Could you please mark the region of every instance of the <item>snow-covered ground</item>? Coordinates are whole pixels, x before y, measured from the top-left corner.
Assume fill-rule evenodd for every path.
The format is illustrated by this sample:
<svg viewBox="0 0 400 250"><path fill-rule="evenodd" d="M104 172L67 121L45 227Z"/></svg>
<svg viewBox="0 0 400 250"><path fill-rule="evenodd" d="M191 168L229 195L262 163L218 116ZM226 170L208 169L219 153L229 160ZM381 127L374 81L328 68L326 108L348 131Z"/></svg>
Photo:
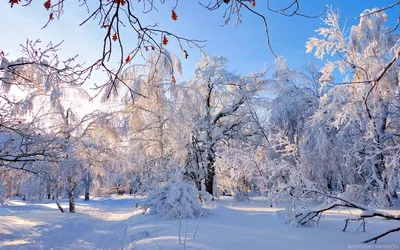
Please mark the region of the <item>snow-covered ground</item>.
<svg viewBox="0 0 400 250"><path fill-rule="evenodd" d="M342 232L345 218L350 214L358 213L354 210L347 210L335 211L325 213L318 227L293 227L284 223L284 219L277 215L277 209L270 208L268 202L257 196L248 202L237 202L225 196L215 203L215 207L206 211L200 221L196 235L193 240L193 235L198 219L171 220L167 221L151 215L143 214L141 210L135 208L137 203L141 204L144 198L127 196L118 197L113 196L97 198L87 202L78 199L75 214L67 213L61 214L53 202L36 203L26 202L14 199L8 202L8 206L0 209L0 249L7 249L224 249L290 249L303 250L378 249L400 249L400 233L394 233L380 240L375 244L361 244L361 242L387 230L399 226L399 222L387 221L376 219L369 219L366 227L367 232L356 232L359 224L355 222L349 225L347 232ZM179 244L179 227L181 223L181 244ZM391 210L390 213L400 214L400 210ZM61 204L66 208L66 202Z"/></svg>

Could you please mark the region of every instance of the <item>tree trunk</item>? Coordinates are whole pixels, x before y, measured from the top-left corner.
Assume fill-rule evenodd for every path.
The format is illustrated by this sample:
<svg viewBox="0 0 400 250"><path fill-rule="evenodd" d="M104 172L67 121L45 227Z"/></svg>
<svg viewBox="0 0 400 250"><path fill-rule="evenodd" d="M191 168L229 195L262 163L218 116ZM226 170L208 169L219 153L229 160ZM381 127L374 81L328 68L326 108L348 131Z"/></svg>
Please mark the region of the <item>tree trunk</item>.
<svg viewBox="0 0 400 250"><path fill-rule="evenodd" d="M72 179L72 177L68 177L68 182L69 186L68 190L69 206L69 212L71 213L75 213L75 202L74 198L75 184Z"/></svg>
<svg viewBox="0 0 400 250"><path fill-rule="evenodd" d="M89 172L87 172L87 175L85 179L85 196L84 200L87 201L90 199L90 191L91 177Z"/></svg>
<svg viewBox="0 0 400 250"><path fill-rule="evenodd" d="M198 175L196 179L195 177L194 183L195 181L195 185L198 191L201 191L202 189L201 184L201 180L199 176Z"/></svg>
<svg viewBox="0 0 400 250"><path fill-rule="evenodd" d="M122 185L118 185L116 189L117 195L123 196L123 195L125 191L122 187Z"/></svg>
<svg viewBox="0 0 400 250"><path fill-rule="evenodd" d="M89 189L85 189L85 196L84 201L88 201L90 198Z"/></svg>
<svg viewBox="0 0 400 250"><path fill-rule="evenodd" d="M50 200L51 198L51 190L50 185L48 182L47 189L47 199Z"/></svg>
<svg viewBox="0 0 400 250"><path fill-rule="evenodd" d="M389 114L388 110L388 106L383 104L383 100L381 98L379 101L380 114L377 118L377 121L374 121L374 125L376 126L376 141L378 142L379 148L384 148L386 139L384 139L386 132L387 123ZM376 170L378 177L383 183L383 187L384 191L390 193L386 195L388 203L393 207L393 190L390 190L390 181L388 178L384 177L384 173L386 169L386 161L385 156L382 152L378 156L378 161L375 165L377 170Z"/></svg>
<svg viewBox="0 0 400 250"><path fill-rule="evenodd" d="M215 173L214 162L214 158L211 156L208 157L207 170L205 184L206 192L207 192L212 195L213 195L214 187L214 179Z"/></svg>
<svg viewBox="0 0 400 250"><path fill-rule="evenodd" d="M62 207L59 202L58 197L56 194L55 197L52 197L56 199L55 200L57 206L62 213L64 213L64 209Z"/></svg>
<svg viewBox="0 0 400 250"><path fill-rule="evenodd" d="M208 150L206 151L207 153L207 160L206 179L205 183L206 189L206 190L209 194L214 195L214 183L215 169L214 165L215 159L215 152L213 148L214 144L212 142L213 140L210 132L207 132L207 139L208 143L210 143Z"/></svg>

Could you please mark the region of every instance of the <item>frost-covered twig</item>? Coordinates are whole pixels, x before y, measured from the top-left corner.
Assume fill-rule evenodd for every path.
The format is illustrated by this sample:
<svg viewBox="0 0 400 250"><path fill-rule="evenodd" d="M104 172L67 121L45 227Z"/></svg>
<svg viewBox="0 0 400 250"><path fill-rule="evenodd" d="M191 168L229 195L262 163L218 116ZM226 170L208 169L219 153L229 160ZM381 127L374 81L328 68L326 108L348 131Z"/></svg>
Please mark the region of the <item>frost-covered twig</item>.
<svg viewBox="0 0 400 250"><path fill-rule="evenodd" d="M362 221L359 227L356 232L360 229L361 226L363 226L363 232L365 232L366 231L365 226L366 225L365 218L361 218L358 217L354 218L347 218L345 221L345 225L342 231L345 232L345 229L346 231L348 225L350 222L351 221L360 221L360 220Z"/></svg>
<svg viewBox="0 0 400 250"><path fill-rule="evenodd" d="M152 238L153 243L154 243L159 247L157 248L161 249L161 246L153 239Z"/></svg>
<svg viewBox="0 0 400 250"><path fill-rule="evenodd" d="M184 249L186 249L186 245L187 235L187 225L186 223L186 228L184 242Z"/></svg>
<svg viewBox="0 0 400 250"><path fill-rule="evenodd" d="M181 244L181 223L182 217L180 217L179 222L179 244Z"/></svg>
<svg viewBox="0 0 400 250"><path fill-rule="evenodd" d="M202 210L199 216L196 226L193 236L193 240L195 238L197 231L200 221L201 218L204 210Z"/></svg>

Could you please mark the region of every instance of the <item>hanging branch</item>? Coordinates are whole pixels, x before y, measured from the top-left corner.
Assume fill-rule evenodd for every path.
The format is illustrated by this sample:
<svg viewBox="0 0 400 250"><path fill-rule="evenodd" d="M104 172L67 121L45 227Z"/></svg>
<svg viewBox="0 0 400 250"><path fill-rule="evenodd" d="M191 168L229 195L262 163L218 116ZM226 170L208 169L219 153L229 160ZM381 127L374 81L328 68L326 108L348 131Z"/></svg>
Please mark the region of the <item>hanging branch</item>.
<svg viewBox="0 0 400 250"><path fill-rule="evenodd" d="M223 17L225 18L224 26L228 24L232 17L236 15L235 27L240 23L242 23L241 14L242 7L254 15L258 16L262 20L265 30L266 40L267 46L271 53L274 57L278 57L273 48L271 44L270 34L269 29L268 23L265 15L261 14L261 12L255 10L256 4L256 0L216 0L210 2L206 5L200 2L198 3L210 11L214 11L221 8L224 4L228 6L225 9ZM267 9L272 12L289 17L294 16L299 16L307 18L318 18L326 12L327 8L325 7L319 14L315 15L307 15L300 12L300 4L298 0L294 0L292 3L281 9L274 9L270 7L270 1L268 0L267 3Z"/></svg>
<svg viewBox="0 0 400 250"><path fill-rule="evenodd" d="M267 0L267 6L268 10L269 10L276 13L289 17L295 16L299 16L307 18L317 18L321 16L326 12L327 8L325 7L319 14L315 15L307 15L300 12L300 4L298 0L294 0L292 3L281 9L274 9L270 7L270 0Z"/></svg>
<svg viewBox="0 0 400 250"><path fill-rule="evenodd" d="M183 37L176 34L170 31L158 28L158 24L144 25L139 18L139 12L146 14L152 11L158 11L155 0L142 0L137 2L130 0L99 0L89 6L87 0L79 0L79 6L86 8L88 15L81 23L81 27L91 20L96 20L100 28L106 29L103 41L102 54L98 59L81 71L82 75L90 76L94 69L104 69L108 77L106 82L95 87L100 92L105 90L108 98L113 91L115 94L118 83L124 84L132 94L138 94L131 88L130 84L121 79L120 75L123 71L124 67L134 58L138 56L144 57L145 51L156 50L161 54L164 53L163 47L169 43L169 38L173 38L178 44L186 59L189 55L186 48L196 48L201 50L204 45L205 41ZM242 7L262 20L265 28L266 42L271 53L274 57L278 57L271 44L268 23L266 17L260 12L255 10L256 0L213 0L206 5L199 2L202 6L212 11L225 7L225 23L226 25L233 16L236 16L236 26L242 22L241 17ZM268 0L267 5L267 9L272 12L287 16L300 16L308 18L315 18L320 16L325 12L325 8L320 14L313 16L304 14L300 12L300 4L298 0L295 0L284 8L278 9L271 8ZM48 21L43 28L47 27L55 18L60 19L64 12L64 6L65 0L46 0L43 6L49 13ZM123 41L123 37L126 33L133 33L137 40L134 46ZM178 0L171 5L172 20L176 21L179 17L175 12L179 4ZM16 4L20 4L21 0L9 0L11 7ZM112 55L119 55L118 62L112 62ZM24 6L30 6L34 0L25 0ZM159 4L165 4L166 0L159 0Z"/></svg>
<svg viewBox="0 0 400 250"><path fill-rule="evenodd" d="M384 7L380 8L373 9L373 10L359 16L358 18L360 18L371 15L393 8L399 5L400 5L400 1L399 0L395 2L394 3Z"/></svg>
<svg viewBox="0 0 400 250"><path fill-rule="evenodd" d="M156 50L164 54L163 46L167 46L169 42L168 38L172 38L177 41L185 57L188 58L188 53L185 47L202 49L205 41L203 40L192 39L177 35L167 30L158 28L158 24L148 25L143 25L139 17L137 7L139 3L129 0L100 0L96 1L95 7L89 6L86 0L82 0L79 6L84 6L87 10L89 14L80 24L81 27L91 20L97 20L99 27L105 29L101 56L91 64L81 70L81 74L85 74L89 77L94 69L104 69L108 77L106 83L94 85L99 94L105 89L107 98L115 91L119 83L124 84L132 94L138 95L131 87L128 83L123 80L120 76L125 66L129 64L131 60L139 55L143 57L146 51L152 51ZM54 18L60 19L64 12L64 4L65 0L47 0L44 4L44 8L49 11L49 17L48 21L43 28L46 28ZM141 0L143 7L141 12L145 14L157 9L154 0ZM123 36L129 33L133 33L137 40L134 46L123 40ZM175 10L178 4L177 0L172 9L172 19L177 21L177 16ZM112 55L118 55L117 67L112 60ZM30 6L34 0L27 0L22 6ZM11 7L15 4L20 4L18 0L10 0ZM160 4L164 4L165 0L160 0Z"/></svg>
<svg viewBox="0 0 400 250"><path fill-rule="evenodd" d="M56 75L67 84L72 84L78 86L82 85L90 76L91 70L83 69L81 65L73 63L77 59L77 55L70 58L62 62L58 57L57 53L61 48L63 41L57 44L49 43L43 47L41 40L32 41L27 39L24 45L20 45L24 57L10 63L5 57L0 58L2 60L0 66L0 73L3 77L1 79L2 83L16 86L33 87L37 86L37 80L34 75L27 72L33 68L43 72L46 71L46 75Z"/></svg>

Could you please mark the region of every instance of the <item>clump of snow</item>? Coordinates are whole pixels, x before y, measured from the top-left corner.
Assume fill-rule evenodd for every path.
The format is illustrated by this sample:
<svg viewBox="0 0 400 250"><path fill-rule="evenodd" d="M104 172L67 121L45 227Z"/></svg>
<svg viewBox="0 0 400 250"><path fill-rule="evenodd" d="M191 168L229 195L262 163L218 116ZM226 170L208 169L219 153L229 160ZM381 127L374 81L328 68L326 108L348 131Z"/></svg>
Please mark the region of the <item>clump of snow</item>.
<svg viewBox="0 0 400 250"><path fill-rule="evenodd" d="M363 211L360 215L359 217L362 216L373 216L374 214L374 210L365 210L367 211Z"/></svg>
<svg viewBox="0 0 400 250"><path fill-rule="evenodd" d="M212 202L213 204L213 199L212 195L211 195L207 192L203 190L201 191L199 191L199 197L202 204L205 205L211 206L213 205Z"/></svg>
<svg viewBox="0 0 400 250"><path fill-rule="evenodd" d="M166 219L174 219L192 217L198 216L201 212L202 208L201 200L199 191L193 186L185 182L181 181L175 182L168 182L162 187L156 190L153 194L149 195L145 202L144 209L150 209L150 214L158 215ZM205 197L204 194L201 197Z"/></svg>
<svg viewBox="0 0 400 250"><path fill-rule="evenodd" d="M273 214L272 213L272 217L280 221L282 221L286 224L291 224L292 226L296 226L295 214L295 210L293 208L289 207L285 207L285 209L283 209L275 210Z"/></svg>

